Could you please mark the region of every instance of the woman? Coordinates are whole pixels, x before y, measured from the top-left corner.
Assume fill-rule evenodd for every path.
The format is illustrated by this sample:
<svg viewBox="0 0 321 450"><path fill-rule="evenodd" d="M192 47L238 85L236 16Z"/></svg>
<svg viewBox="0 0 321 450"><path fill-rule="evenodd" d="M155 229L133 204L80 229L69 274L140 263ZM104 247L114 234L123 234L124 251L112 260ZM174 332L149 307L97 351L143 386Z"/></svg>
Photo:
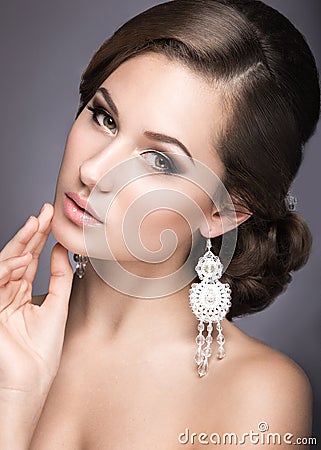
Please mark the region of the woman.
<svg viewBox="0 0 321 450"><path fill-rule="evenodd" d="M290 209L288 191L302 160L302 147L313 133L319 116L319 83L314 58L299 32L282 16L262 3L243 0L179 0L157 6L128 21L96 52L82 78L80 108L67 140L53 207L47 203L37 217L32 217L1 252L1 417L2 423L1 448L20 449L180 448L183 443L191 449L218 442L225 432L236 433L228 445L264 448L267 428L280 436L281 442L268 441L269 448L284 448L311 433L311 388L302 370L282 354L241 332L232 324L233 317L262 310L288 285L290 273L306 263L312 239L304 221ZM37 267L37 260L51 229L58 243L53 250L49 294L31 299L31 286ZM75 253L78 264L77 275L73 277L66 250ZM208 249L209 264L193 268ZM225 263L222 271L217 256Z"/></svg>

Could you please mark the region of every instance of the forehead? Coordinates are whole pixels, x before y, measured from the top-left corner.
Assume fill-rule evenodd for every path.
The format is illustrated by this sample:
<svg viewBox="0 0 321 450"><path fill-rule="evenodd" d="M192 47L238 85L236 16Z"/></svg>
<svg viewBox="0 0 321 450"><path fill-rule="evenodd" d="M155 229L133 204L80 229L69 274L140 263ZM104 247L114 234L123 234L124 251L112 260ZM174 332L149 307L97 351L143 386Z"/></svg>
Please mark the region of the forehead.
<svg viewBox="0 0 321 450"><path fill-rule="evenodd" d="M202 121L206 120L214 127L219 118L216 113L221 104L221 93L215 85L180 62L169 58L162 54L149 52L132 58L123 63L108 77L102 86L106 86L120 104L125 100L129 104L133 101L139 100L139 106L156 113L158 109L167 113L170 119L182 119L187 120L195 110L195 124L196 122L196 113L202 114Z"/></svg>
<svg viewBox="0 0 321 450"><path fill-rule="evenodd" d="M121 64L105 81L102 86L107 88L119 112L119 125L132 133L140 133L149 130L175 137L182 142L192 153L193 158L197 159L213 168L213 164L217 169L220 162L215 151L215 142L223 126L224 121L222 96L220 90L215 83L196 73L180 62L169 58L162 54L149 52L132 58Z"/></svg>

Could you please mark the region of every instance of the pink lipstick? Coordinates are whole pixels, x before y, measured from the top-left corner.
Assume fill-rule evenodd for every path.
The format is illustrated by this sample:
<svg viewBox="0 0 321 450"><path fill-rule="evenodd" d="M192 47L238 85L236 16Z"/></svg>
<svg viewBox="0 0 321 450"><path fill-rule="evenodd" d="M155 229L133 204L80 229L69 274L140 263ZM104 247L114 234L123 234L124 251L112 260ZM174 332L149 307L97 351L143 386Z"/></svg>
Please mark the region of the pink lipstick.
<svg viewBox="0 0 321 450"><path fill-rule="evenodd" d="M92 207L88 204L87 200L81 198L77 193L67 192L64 196L63 206L65 215L73 222L78 225L101 225L102 221L99 220L98 216Z"/></svg>

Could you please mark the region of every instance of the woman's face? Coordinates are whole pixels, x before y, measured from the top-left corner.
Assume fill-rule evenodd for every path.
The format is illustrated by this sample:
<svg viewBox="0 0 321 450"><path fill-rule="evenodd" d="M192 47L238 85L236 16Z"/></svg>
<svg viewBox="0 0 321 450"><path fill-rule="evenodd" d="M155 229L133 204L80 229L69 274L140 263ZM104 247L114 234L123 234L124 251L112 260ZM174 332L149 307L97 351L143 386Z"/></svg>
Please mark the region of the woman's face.
<svg viewBox="0 0 321 450"><path fill-rule="evenodd" d="M56 239L73 252L104 259L115 258L119 261L134 261L141 260L156 262L166 259L177 245L173 258L184 259L190 250L192 233L199 228L205 236L215 206L207 193L215 184L215 176L211 179L211 170L221 179L224 168L215 150L215 136L222 127L223 116L220 92L212 87L202 78L180 63L157 53L147 53L133 58L125 62L107 78L73 124L68 137L57 186L54 207L53 232ZM83 212L85 206L93 215ZM164 230L173 230L163 234Z"/></svg>

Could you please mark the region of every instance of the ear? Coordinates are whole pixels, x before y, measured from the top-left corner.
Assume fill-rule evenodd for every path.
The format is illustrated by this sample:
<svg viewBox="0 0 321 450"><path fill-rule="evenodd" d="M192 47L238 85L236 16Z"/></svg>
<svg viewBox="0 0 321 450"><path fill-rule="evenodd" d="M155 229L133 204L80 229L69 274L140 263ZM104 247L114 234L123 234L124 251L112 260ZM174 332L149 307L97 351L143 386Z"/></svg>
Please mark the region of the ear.
<svg viewBox="0 0 321 450"><path fill-rule="evenodd" d="M252 213L246 208L237 204L233 204L233 208L228 209L226 208L218 211L214 204L212 209L206 216L206 221L201 225L200 230L201 234L205 237L214 238L227 232L237 227L251 217Z"/></svg>

